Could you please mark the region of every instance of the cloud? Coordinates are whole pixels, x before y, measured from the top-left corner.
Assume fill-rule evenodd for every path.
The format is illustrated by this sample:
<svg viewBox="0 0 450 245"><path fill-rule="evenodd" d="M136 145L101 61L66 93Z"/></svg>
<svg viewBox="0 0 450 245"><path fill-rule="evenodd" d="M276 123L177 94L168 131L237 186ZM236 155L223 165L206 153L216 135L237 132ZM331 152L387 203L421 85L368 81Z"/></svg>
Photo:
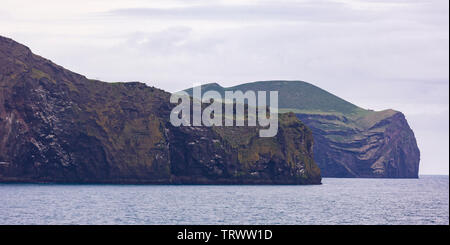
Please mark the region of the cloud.
<svg viewBox="0 0 450 245"><path fill-rule="evenodd" d="M214 20L243 21L262 21L266 20L285 21L311 21L322 22L345 21L355 21L359 22L373 20L377 16L370 14L370 11L358 12L354 11L345 4L334 2L328 2L325 4L321 1L308 1L306 2L284 2L278 3L270 2L266 2L262 4L242 4L236 5L210 4L190 6L166 8L125 8L112 10L105 13L106 15L144 18L189 19L214 21Z"/></svg>
<svg viewBox="0 0 450 245"><path fill-rule="evenodd" d="M221 43L221 39L212 36L206 37L199 37L190 27L184 26L175 26L156 32L136 32L126 36L126 40L111 48L114 49L128 50L136 55L143 56L153 55L166 57L171 56L190 55L194 55L208 53L212 53L215 46Z"/></svg>
<svg viewBox="0 0 450 245"><path fill-rule="evenodd" d="M448 25L448 2L444 1L401 1L403 0L391 1L376 0L374 1L337 1L315 0L313 1L264 1L251 4L246 2L238 4L225 4L218 1L210 1L206 3L190 5L182 5L174 7L164 8L153 8L149 7L133 8L120 8L107 11L101 14L106 17L111 16L119 16L152 19L182 19L216 21L232 21L236 22L253 21L297 21L321 23L325 22L340 23L351 22L358 23L372 21L382 21L402 19L406 21L419 22L433 24Z"/></svg>
<svg viewBox="0 0 450 245"><path fill-rule="evenodd" d="M12 18L12 17L11 13L0 9L0 20L8 20Z"/></svg>

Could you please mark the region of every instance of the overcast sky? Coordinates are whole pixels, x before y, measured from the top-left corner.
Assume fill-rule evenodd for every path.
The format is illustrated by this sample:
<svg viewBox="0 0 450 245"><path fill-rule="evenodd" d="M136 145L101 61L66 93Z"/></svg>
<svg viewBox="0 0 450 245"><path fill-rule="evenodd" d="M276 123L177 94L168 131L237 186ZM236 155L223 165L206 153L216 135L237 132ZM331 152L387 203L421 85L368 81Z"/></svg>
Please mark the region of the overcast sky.
<svg viewBox="0 0 450 245"><path fill-rule="evenodd" d="M379 110L390 108L403 111L416 135L421 153L420 174L448 174L449 166L449 0L335 0L285 1L229 0L183 0L121 1L104 0L98 1L85 0L69 1L48 0L40 1L2 0L0 6L0 34L14 39L30 47L34 52L86 77L109 81L140 81L172 92L191 87L193 83L217 82L225 86L260 80L284 79L308 81L364 108Z"/></svg>

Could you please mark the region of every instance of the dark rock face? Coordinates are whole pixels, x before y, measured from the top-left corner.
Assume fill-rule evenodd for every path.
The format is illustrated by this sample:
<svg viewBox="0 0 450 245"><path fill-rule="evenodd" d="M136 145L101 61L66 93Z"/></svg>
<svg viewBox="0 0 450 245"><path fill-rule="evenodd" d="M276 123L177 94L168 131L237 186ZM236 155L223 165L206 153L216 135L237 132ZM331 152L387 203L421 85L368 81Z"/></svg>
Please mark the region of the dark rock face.
<svg viewBox="0 0 450 245"><path fill-rule="evenodd" d="M418 178L418 172L420 157L420 153L414 135L402 113L391 110L380 112L373 112L380 114L378 119L371 121L367 121L365 127L347 127L342 125L353 125L357 124L353 119L342 117L334 117L306 114L296 114L312 130L315 141L314 155L316 161L321 169L323 176L330 177L405 178ZM337 121L342 123L338 128L336 125ZM374 115L369 115L365 117L370 117Z"/></svg>
<svg viewBox="0 0 450 245"><path fill-rule="evenodd" d="M258 81L260 82L247 83L228 88L223 87L215 83L202 85L204 91L209 90L215 90L223 95L227 91L278 91L280 112L293 112L312 130L315 142L314 149L314 159L321 169L322 176L327 177L407 178L418 178L418 173L420 158L420 153L414 135L402 113L394 110L374 111L361 108L309 83L298 81ZM192 89L186 89L187 93L192 93Z"/></svg>
<svg viewBox="0 0 450 245"><path fill-rule="evenodd" d="M106 83L87 79L34 54L26 47L4 37L0 37L0 182L110 183L213 184L319 184L321 180L320 171L312 158L312 132L291 113L280 115L280 125L278 135L272 138L259 138L257 127L173 127L168 120L173 105L169 103L169 93L140 83Z"/></svg>

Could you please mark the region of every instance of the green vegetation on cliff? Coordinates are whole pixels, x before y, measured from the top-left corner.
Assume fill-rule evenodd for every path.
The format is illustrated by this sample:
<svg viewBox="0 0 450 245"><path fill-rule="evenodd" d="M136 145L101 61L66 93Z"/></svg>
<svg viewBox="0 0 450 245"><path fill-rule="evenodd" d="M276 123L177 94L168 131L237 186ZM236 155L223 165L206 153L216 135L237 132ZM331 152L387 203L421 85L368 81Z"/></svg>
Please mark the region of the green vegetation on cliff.
<svg viewBox="0 0 450 245"><path fill-rule="evenodd" d="M225 91L233 91L240 90L245 93L247 91L278 91L280 113L293 112L312 130L315 142L314 151L314 158L320 167L324 177L372 177L417 178L420 158L420 153L414 135L402 113L391 109L380 111L365 110L309 83L298 81L258 81L225 88L216 83L202 85L202 92L213 90L217 91L224 96ZM185 90L192 95L192 88Z"/></svg>

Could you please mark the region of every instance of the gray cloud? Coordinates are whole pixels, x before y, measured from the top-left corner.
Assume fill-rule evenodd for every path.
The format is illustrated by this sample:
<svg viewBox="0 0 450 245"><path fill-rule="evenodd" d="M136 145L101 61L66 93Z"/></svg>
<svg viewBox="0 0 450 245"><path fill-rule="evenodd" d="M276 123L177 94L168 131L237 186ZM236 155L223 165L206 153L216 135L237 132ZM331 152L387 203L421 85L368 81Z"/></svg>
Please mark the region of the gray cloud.
<svg viewBox="0 0 450 245"><path fill-rule="evenodd" d="M362 22L398 19L409 21L433 24L448 25L448 2L444 1L439 2L435 0L402 1L404 0L391 1L377 0L364 2L367 3L382 3L390 6L390 9L373 9L369 8L357 9L352 8L351 5L340 2L316 0L314 1L282 1L278 2L268 1L256 4L238 5L226 5L220 4L214 1L207 3L196 5L187 5L182 7L162 8L124 8L111 10L101 14L107 16L119 16L154 19L184 19L205 20L212 21L216 20L237 21L307 21L319 23L324 22Z"/></svg>
<svg viewBox="0 0 450 245"><path fill-rule="evenodd" d="M12 15L10 14L11 13L0 9L0 20L7 20L12 19Z"/></svg>
<svg viewBox="0 0 450 245"><path fill-rule="evenodd" d="M112 15L147 18L194 19L211 21L212 20L249 21L274 20L278 21L282 20L286 21L315 21L322 22L345 21L370 21L377 17L367 12L357 12L353 11L346 5L341 3L329 2L325 4L321 1L310 1L297 3L293 2L269 3L249 5L228 5L212 4L182 7L166 8L127 8L111 10L105 13L107 15Z"/></svg>
<svg viewBox="0 0 450 245"><path fill-rule="evenodd" d="M194 55L214 52L213 49L222 42L222 39L210 36L198 38L191 28L184 26L174 26L158 32L136 32L126 36L126 40L118 45L112 48L112 50L120 49L123 50L127 49L135 53L140 56L155 55L167 57L168 56L179 56L185 54Z"/></svg>

